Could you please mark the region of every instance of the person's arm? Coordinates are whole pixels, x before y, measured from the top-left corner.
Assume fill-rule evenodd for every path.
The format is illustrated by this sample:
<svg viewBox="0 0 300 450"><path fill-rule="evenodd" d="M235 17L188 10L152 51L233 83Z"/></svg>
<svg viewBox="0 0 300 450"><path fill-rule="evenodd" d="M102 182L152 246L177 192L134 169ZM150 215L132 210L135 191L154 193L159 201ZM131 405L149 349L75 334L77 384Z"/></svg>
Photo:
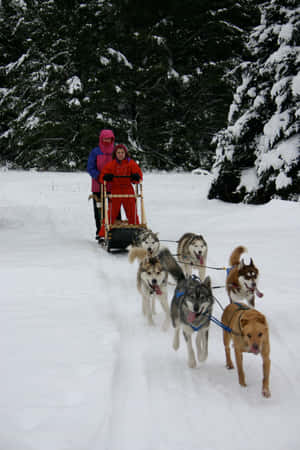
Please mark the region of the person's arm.
<svg viewBox="0 0 300 450"><path fill-rule="evenodd" d="M140 180L132 180L133 183L139 183L143 178L143 174L139 166L138 165L134 160L130 160L130 163L131 175L136 174L138 174L140 178L138 179ZM137 176L136 178L138 178Z"/></svg>
<svg viewBox="0 0 300 450"><path fill-rule="evenodd" d="M114 174L113 165L113 161L108 163L102 168L101 173L99 178L99 182L102 183L104 182L104 178L103 180L104 175L109 174Z"/></svg>
<svg viewBox="0 0 300 450"><path fill-rule="evenodd" d="M87 164L87 171L91 177L98 181L100 172L99 171L97 168L97 148L94 148L90 153Z"/></svg>

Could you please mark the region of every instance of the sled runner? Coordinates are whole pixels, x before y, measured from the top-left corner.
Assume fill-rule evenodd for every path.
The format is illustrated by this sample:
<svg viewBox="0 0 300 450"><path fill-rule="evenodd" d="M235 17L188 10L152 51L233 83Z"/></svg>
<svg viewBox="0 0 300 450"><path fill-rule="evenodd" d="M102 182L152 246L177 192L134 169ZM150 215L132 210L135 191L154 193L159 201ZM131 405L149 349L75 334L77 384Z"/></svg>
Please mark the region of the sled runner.
<svg viewBox="0 0 300 450"><path fill-rule="evenodd" d="M102 194L104 199L103 208L101 208L101 224L104 218L105 230L105 236L100 242L102 247L109 252L113 249L118 250L124 250L135 241L137 236L140 231L147 228L144 205L142 183L135 184L135 194L115 194L107 193L106 188L106 181L103 182L105 183L101 185ZM136 198L136 208L139 210L140 224L129 224L127 220L117 220L112 225L109 215L109 202L111 202L113 198ZM116 178L125 178L125 176L116 176ZM126 178L130 178L127 175Z"/></svg>

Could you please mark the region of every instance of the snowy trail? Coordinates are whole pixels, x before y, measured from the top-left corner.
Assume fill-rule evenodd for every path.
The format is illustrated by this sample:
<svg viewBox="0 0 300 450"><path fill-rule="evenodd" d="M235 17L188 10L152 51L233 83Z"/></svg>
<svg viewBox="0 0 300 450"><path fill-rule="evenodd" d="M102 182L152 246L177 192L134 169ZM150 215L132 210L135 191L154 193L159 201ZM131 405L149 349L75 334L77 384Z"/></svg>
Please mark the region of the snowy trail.
<svg viewBox="0 0 300 450"><path fill-rule="evenodd" d="M226 266L229 252L236 243L244 243L259 262L262 274L260 286L265 295L258 307L267 315L271 332L271 399L267 400L261 396L261 358L245 354L244 363L248 386L242 389L238 384L236 371L226 371L221 329L211 324L208 360L192 370L187 367L187 355L184 339L177 353L172 348L173 330L162 331L163 312L157 303L156 326L149 327L141 312L141 300L136 288L137 263L129 265L126 254L108 254L89 238L93 235L91 206L87 201L89 181L85 174L42 174L18 172L0 173L0 271L1 294L0 313L1 341L0 450L177 450L220 450L298 450L300 441L298 427L300 366L297 348L300 322L297 279L299 271L300 250L297 224L300 220L299 204L276 202L260 207L224 204L204 199L208 182L205 177L170 174L146 174L144 188L149 227L160 232L161 239L177 240L183 232L192 230L203 234L209 243L209 266ZM224 285L224 272L210 270L213 285ZM228 303L223 289L214 292L223 305ZM222 309L215 304L214 315L220 319ZM175 251L175 243L168 243L169 248ZM170 285L170 299L174 288ZM281 269L285 260L286 270Z"/></svg>

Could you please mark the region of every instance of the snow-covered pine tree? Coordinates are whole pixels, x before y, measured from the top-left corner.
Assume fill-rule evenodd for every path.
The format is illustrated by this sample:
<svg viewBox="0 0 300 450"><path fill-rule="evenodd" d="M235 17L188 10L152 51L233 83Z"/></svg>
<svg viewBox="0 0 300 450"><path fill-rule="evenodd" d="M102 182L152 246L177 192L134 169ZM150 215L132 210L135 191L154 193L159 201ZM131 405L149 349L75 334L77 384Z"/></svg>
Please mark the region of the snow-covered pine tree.
<svg viewBox="0 0 300 450"><path fill-rule="evenodd" d="M235 71L240 73L241 83L237 88L230 108L227 128L216 135L215 139L217 144L216 158L213 168L213 177L208 198L218 198L229 202L264 203L273 198L299 200L300 188L300 141L299 137L300 93L300 76L299 72L300 60L300 10L295 0L274 0L263 4L261 8L261 24L250 33L248 45L253 61L243 62Z"/></svg>

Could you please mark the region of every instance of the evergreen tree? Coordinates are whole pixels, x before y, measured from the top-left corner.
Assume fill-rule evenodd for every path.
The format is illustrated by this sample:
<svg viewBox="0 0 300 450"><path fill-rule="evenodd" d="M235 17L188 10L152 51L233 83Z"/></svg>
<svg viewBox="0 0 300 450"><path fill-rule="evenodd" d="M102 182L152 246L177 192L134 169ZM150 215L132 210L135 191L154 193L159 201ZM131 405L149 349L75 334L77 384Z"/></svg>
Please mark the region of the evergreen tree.
<svg viewBox="0 0 300 450"><path fill-rule="evenodd" d="M300 166L299 111L300 87L299 69L300 19L299 10L294 0L274 1L263 4L260 25L252 31L248 45L253 59L241 64L236 71L240 73L241 82L235 93L233 102L230 108L228 127L216 136L217 146L216 159L213 172L214 176L208 198L219 198L225 201L255 203L263 203L273 198L298 199L300 192L299 170Z"/></svg>
<svg viewBox="0 0 300 450"><path fill-rule="evenodd" d="M122 35L121 48L133 65L133 89L129 87L130 99L131 123L135 133L137 147L144 152L144 157L148 167L170 168L177 167L189 170L199 166L210 168L214 153L214 147L210 144L213 134L225 124L232 91L231 80L225 78L225 74L242 57L244 50L242 39L243 34L252 24L257 23L258 17L253 2L244 1L239 3L229 0L221 2L213 1L200 3L195 1L152 2L146 5L133 0L119 1L123 27L127 32Z"/></svg>
<svg viewBox="0 0 300 450"><path fill-rule="evenodd" d="M90 1L70 0L46 0L42 2L35 0L6 1L1 3L0 18L6 27L5 33L18 50L14 51L5 43L6 52L1 59L2 75L0 97L3 121L0 139L0 153L3 160L7 159L25 168L34 167L42 169L83 169L90 149L97 141L100 128L113 128L119 141L129 142L131 152L144 166L169 169L176 167L189 170L200 166L210 168L215 148L210 145L211 135L224 126L232 90L232 80L224 75L242 57L244 50L242 39L243 33L256 21L255 8L252 1L244 0L238 3L231 0L198 2L194 0L184 2L177 0L163 2L155 1L145 4L136 0L94 0Z"/></svg>

